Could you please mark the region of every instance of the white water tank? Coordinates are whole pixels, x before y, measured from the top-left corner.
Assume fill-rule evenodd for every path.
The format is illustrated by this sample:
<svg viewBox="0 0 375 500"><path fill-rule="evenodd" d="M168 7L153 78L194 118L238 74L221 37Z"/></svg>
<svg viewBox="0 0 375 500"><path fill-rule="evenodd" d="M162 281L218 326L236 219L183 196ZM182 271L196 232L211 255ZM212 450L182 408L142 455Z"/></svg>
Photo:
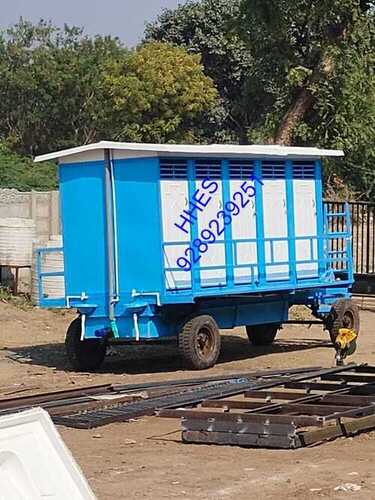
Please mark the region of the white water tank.
<svg viewBox="0 0 375 500"><path fill-rule="evenodd" d="M32 243L35 238L35 224L32 219L22 218L0 218L0 266L31 266L32 260Z"/></svg>

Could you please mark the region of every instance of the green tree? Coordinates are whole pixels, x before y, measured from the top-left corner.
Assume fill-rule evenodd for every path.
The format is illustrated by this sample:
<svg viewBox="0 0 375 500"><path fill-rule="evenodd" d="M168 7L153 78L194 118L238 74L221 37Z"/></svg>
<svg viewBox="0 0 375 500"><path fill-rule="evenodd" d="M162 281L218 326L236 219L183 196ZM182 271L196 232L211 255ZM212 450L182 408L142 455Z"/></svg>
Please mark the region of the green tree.
<svg viewBox="0 0 375 500"><path fill-rule="evenodd" d="M185 50L163 43L155 42L146 44L111 67L105 78L104 87L111 100L110 105L114 110L113 118L116 131L114 137L119 140L155 142L182 141L192 142L199 137L199 125L202 113L209 110L215 103L217 93L210 78L206 77L203 73L199 55L189 55Z"/></svg>
<svg viewBox="0 0 375 500"><path fill-rule="evenodd" d="M257 81L256 88L263 88L262 100L269 103L249 133L249 140L276 142L280 144L315 145L344 148L347 156L343 162L327 166L328 173L338 175L356 190L367 197L375 194L374 147L375 117L375 32L374 5L373 1L349 0L323 0L291 2L286 0L243 0L239 28L254 58L253 79Z"/></svg>
<svg viewBox="0 0 375 500"><path fill-rule="evenodd" d="M375 92L374 69L375 65L374 2L369 0L238 0L231 2L204 0L200 2L192 0L174 10L167 10L146 31L146 39L164 40L185 47L190 51L201 53L206 73L213 78L222 99L221 126L233 138L242 142L293 144L343 148L346 153L345 161L328 165L328 177L332 174L345 179L354 189L367 197L375 194L374 148ZM228 138L228 134L219 135L208 129L213 138Z"/></svg>
<svg viewBox="0 0 375 500"><path fill-rule="evenodd" d="M171 141L190 140L199 135L196 118L215 104L216 92L211 79L203 74L199 55L189 55L184 49L154 43L129 52L117 39L109 37L86 37L80 28L56 28L42 20L36 25L22 20L0 37L0 139L16 152L29 155L96 141L102 139Z"/></svg>
<svg viewBox="0 0 375 500"><path fill-rule="evenodd" d="M12 188L20 191L39 190L44 190L46 191L58 188L57 187L56 165L52 162L47 162L40 164L34 164L31 158L12 153L8 148L0 143L0 188Z"/></svg>
<svg viewBox="0 0 375 500"><path fill-rule="evenodd" d="M201 1L190 1L174 10L169 9L164 10L155 22L146 26L145 37L146 42L152 40L170 43L186 48L189 53L201 54L205 73L213 79L220 94L220 102L212 109L209 117L205 116L204 121L205 130L211 140L217 140L246 141L246 128L251 120L249 116L252 112L245 104L247 93L248 72L252 65L252 58L247 46L240 38L234 27L239 14L240 0L203 0Z"/></svg>
<svg viewBox="0 0 375 500"><path fill-rule="evenodd" d="M320 89L334 76L337 63L348 56L348 51L355 41L352 34L369 29L368 21L373 19L373 2L369 0L303 0L299 1L281 0L242 0L239 28L254 58L255 67L252 74L262 82L266 93L273 95L272 111L276 111L274 141L280 144L292 144L296 129L317 102Z"/></svg>
<svg viewBox="0 0 375 500"><path fill-rule="evenodd" d="M0 37L0 139L5 140L10 147L23 154L34 154L79 143L91 142L104 133L110 119L104 96L100 89L108 59L116 58L125 51L118 40L107 37L97 37L90 39L84 36L81 29L65 27L61 30L42 20L36 25L22 20Z"/></svg>

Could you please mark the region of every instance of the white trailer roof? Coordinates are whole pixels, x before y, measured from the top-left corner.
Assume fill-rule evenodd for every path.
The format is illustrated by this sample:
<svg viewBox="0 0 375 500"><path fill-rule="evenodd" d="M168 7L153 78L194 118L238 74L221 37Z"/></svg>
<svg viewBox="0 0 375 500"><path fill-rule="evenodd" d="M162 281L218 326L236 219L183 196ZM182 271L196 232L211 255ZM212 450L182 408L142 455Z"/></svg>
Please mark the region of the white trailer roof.
<svg viewBox="0 0 375 500"><path fill-rule="evenodd" d="M40 162L48 160L61 159L66 162L68 156L72 162L98 159L102 159L104 154L104 150L109 149L115 152L117 158L125 157L156 156L163 155L172 156L230 156L265 157L300 158L343 157L345 153L341 150L320 149L313 147L290 147L275 145L232 145L223 144L201 145L190 145L135 143L128 143L105 141L81 146L38 156L33 161Z"/></svg>

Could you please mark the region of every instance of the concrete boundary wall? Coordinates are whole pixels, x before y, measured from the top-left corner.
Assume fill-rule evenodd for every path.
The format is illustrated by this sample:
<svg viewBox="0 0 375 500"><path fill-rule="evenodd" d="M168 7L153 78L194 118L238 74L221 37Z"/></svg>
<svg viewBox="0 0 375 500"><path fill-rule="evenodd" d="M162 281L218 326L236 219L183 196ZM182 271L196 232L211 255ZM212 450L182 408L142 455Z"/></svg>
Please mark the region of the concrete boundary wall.
<svg viewBox="0 0 375 500"><path fill-rule="evenodd" d="M21 192L14 189L0 189L0 218L14 217L29 218L33 219L36 225L36 235L37 239L48 240L51 235L56 235L61 233L60 226L59 197L59 192L55 191L41 192L37 191L25 192Z"/></svg>

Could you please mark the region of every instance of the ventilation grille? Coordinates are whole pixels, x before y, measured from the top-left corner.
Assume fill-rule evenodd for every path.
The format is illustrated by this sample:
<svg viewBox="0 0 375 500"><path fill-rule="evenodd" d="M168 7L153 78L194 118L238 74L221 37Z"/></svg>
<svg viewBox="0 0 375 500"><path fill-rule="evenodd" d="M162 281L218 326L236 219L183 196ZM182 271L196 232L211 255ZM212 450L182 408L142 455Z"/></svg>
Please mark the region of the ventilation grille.
<svg viewBox="0 0 375 500"><path fill-rule="evenodd" d="M195 160L195 173L197 179L203 179L207 178L214 179L221 179L221 160Z"/></svg>
<svg viewBox="0 0 375 500"><path fill-rule="evenodd" d="M187 161L183 159L160 159L160 179L187 179Z"/></svg>
<svg viewBox="0 0 375 500"><path fill-rule="evenodd" d="M272 160L274 161L263 161L262 164L262 177L265 179L281 179L285 178L285 163L286 162L282 161Z"/></svg>
<svg viewBox="0 0 375 500"><path fill-rule="evenodd" d="M315 177L315 163L312 161L294 161L293 164L293 177L297 179L314 179Z"/></svg>
<svg viewBox="0 0 375 500"><path fill-rule="evenodd" d="M249 160L231 160L229 163L229 171L231 179L250 179L253 173L254 169L254 165L253 161Z"/></svg>

